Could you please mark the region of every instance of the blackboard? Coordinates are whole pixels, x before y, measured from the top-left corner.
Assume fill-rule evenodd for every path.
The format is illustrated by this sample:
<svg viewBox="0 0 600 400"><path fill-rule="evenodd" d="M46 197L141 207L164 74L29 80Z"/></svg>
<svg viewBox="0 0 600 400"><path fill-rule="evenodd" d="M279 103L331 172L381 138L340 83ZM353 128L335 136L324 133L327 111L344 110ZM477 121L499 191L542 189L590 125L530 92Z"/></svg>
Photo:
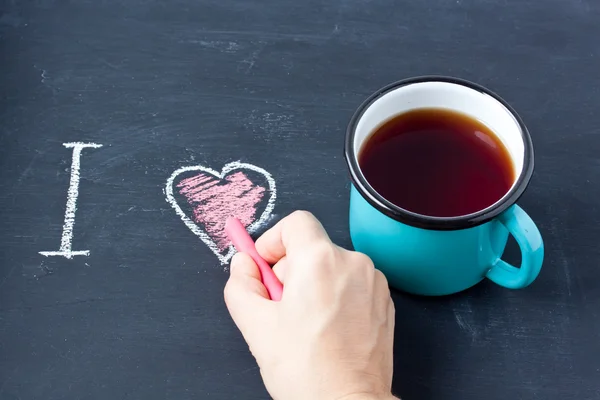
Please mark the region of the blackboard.
<svg viewBox="0 0 600 400"><path fill-rule="evenodd" d="M274 210L254 235L297 208L309 210L319 217L335 242L350 248L347 221L349 181L343 158L343 135L350 116L365 97L389 82L416 75L441 74L473 80L497 92L517 109L533 136L537 169L520 205L536 220L546 243L546 260L541 274L531 287L515 292L485 282L464 293L443 298L419 298L395 292L396 320L394 392L404 399L600 399L600 211L599 207L600 93L600 3L592 0L512 0L356 1L169 1L143 0L105 1L1 0L0 9L0 399L268 399L254 361L225 309L222 292L227 277L226 266L182 221L164 195L165 184L174 171L185 166L200 166L218 171L232 162L249 163L267 171L276 183ZM71 248L90 255L44 256L39 252L60 250L75 147L67 143L94 143L103 147L81 149L80 174ZM511 245L507 257L518 262L519 252Z"/></svg>

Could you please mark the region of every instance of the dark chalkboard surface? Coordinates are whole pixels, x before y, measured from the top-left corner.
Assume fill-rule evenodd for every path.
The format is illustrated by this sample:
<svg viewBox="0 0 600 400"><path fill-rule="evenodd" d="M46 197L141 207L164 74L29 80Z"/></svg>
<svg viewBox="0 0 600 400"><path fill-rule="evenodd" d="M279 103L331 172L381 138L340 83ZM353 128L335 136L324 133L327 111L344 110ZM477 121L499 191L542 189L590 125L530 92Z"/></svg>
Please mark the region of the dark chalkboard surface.
<svg viewBox="0 0 600 400"><path fill-rule="evenodd" d="M350 248L347 221L349 181L342 155L344 129L353 111L371 92L392 81L421 74L445 74L473 80L499 93L517 109L531 131L536 151L536 172L521 204L538 224L546 243L546 260L540 277L526 290L512 291L485 282L464 293L436 300L393 293L397 310L394 391L404 399L600 399L600 183L600 73L600 3L593 0L303 1L170 1L142 0L106 1L0 0L0 399L267 399L257 367L225 309L221 293L228 274L215 254L188 228L166 199L165 186L169 177L180 167L201 166L219 172L231 162L249 163L267 171L277 184L274 208L256 234L295 209L308 209L320 218L336 243ZM71 247L65 241L61 250L89 251L89 255L45 256L38 252L60 250L67 201L72 175L76 142L103 145L81 150L79 186ZM255 206L265 208L270 194L264 173L245 176L264 190ZM518 263L518 251L514 245L507 256Z"/></svg>

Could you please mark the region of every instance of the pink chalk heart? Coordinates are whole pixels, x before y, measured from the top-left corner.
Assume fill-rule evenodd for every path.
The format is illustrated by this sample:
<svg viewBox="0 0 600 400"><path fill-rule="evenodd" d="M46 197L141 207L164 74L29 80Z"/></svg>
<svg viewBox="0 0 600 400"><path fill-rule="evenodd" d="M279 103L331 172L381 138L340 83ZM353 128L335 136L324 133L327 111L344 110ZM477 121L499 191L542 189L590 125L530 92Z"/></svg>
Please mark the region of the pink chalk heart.
<svg viewBox="0 0 600 400"><path fill-rule="evenodd" d="M251 164L237 162L233 162L224 166L220 172L201 166L190 166L177 169L167 180L165 191L166 198L188 228L202 240L217 257L222 264L226 264L233 255L235 251L224 231L225 220L230 216L238 218L250 233L254 232L264 223L268 220L274 207L276 196L275 182L270 174L263 169ZM247 176L250 171L264 176L266 182L254 182ZM190 210L187 214L179 204L177 198L187 203L186 209Z"/></svg>

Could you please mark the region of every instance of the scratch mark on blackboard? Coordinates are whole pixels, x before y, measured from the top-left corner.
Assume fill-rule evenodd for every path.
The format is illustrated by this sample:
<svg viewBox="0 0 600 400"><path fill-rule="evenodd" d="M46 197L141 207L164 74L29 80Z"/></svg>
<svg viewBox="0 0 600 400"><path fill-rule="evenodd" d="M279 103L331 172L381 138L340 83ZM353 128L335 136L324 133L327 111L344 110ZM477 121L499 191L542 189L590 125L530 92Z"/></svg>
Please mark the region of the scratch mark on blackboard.
<svg viewBox="0 0 600 400"><path fill-rule="evenodd" d="M294 115L287 113L275 113L269 112L261 114L256 110L252 110L251 114L248 117L245 126L250 129L255 133L261 133L260 138L267 141L282 140L280 139L295 135L299 128L299 122L294 120Z"/></svg>
<svg viewBox="0 0 600 400"><path fill-rule="evenodd" d="M218 50L225 53L234 53L241 49L242 46L235 42L231 41L219 41L197 40L189 40L186 42L190 43L197 44L203 47L211 49Z"/></svg>
<svg viewBox="0 0 600 400"><path fill-rule="evenodd" d="M4 389L6 385L12 378L18 370L20 366L16 366L13 371L7 375L5 380L2 383L2 385L0 385L0 395L4 393Z"/></svg>
<svg viewBox="0 0 600 400"><path fill-rule="evenodd" d="M39 265L34 265L22 264L22 276L28 278L34 278L39 280L44 277L52 275L54 271L46 265L43 260Z"/></svg>
<svg viewBox="0 0 600 400"><path fill-rule="evenodd" d="M168 179L164 190L167 202L171 205L187 227L204 242L217 257L222 264L226 264L236 251L225 238L223 230L226 217L231 216L238 217L247 228L250 233L256 232L270 217L275 204L276 196L276 188L274 179L266 170L251 164L236 161L225 165L220 172L203 166L191 166L179 168ZM174 185L192 208L193 218L189 218L177 202L174 192ZM262 187L251 182L243 172L245 170L254 171L264 176L268 187ZM256 205L262 198L266 190L270 194L264 210L256 219ZM195 171L200 172L187 177L176 183L176 178L182 174Z"/></svg>
<svg viewBox="0 0 600 400"><path fill-rule="evenodd" d="M0 15L0 26L5 25L9 26L13 28L17 28L21 26L23 20L16 12L12 11L7 12ZM24 24L25 27L29 24Z"/></svg>
<svg viewBox="0 0 600 400"><path fill-rule="evenodd" d="M245 73L247 74L250 73L250 72L254 66L258 58L259 52L260 54L261 49L257 50L255 50L249 57L241 61L241 63L242 63L248 64L248 68L247 66Z"/></svg>
<svg viewBox="0 0 600 400"><path fill-rule="evenodd" d="M471 337L472 341L474 341L476 336L477 336L477 333L473 327L466 321L463 318L457 310L453 310L456 322L462 330L468 333Z"/></svg>
<svg viewBox="0 0 600 400"><path fill-rule="evenodd" d="M259 58L260 53L265 49L266 43L262 42L259 42L259 48L253 51L250 56L240 62L240 63L248 65L244 73L249 74L255 65Z"/></svg>
<svg viewBox="0 0 600 400"><path fill-rule="evenodd" d="M561 240L563 230L561 226L560 228L557 218L553 218L551 225L551 231L552 235L557 237L556 246L559 259L565 275L565 280L567 287L568 296L572 296L572 288L571 290L572 282L571 277L569 260L566 254Z"/></svg>
<svg viewBox="0 0 600 400"><path fill-rule="evenodd" d="M128 208L127 211L118 213L118 214L115 215L118 217L119 217L131 212L132 211L136 210L137 207L136 206L132 206Z"/></svg>
<svg viewBox="0 0 600 400"><path fill-rule="evenodd" d="M103 58L99 57L98 56L98 60L107 66L114 70L119 70L122 69L118 66L109 62Z"/></svg>
<svg viewBox="0 0 600 400"><path fill-rule="evenodd" d="M202 36L210 35L214 35L218 37L222 37L225 35L230 35L236 37L244 36L249 37L254 37L262 39L281 39L304 40L308 41L313 40L324 41L329 39L329 35L310 34L300 33L286 33L262 31L248 31L226 30L204 30L199 32Z"/></svg>
<svg viewBox="0 0 600 400"><path fill-rule="evenodd" d="M13 266L9 271L8 273L3 279L0 283L0 288L4 285L6 281L10 278L13 272L16 267L13 264Z"/></svg>
<svg viewBox="0 0 600 400"><path fill-rule="evenodd" d="M199 97L212 99L216 98L229 99L244 100L249 101L258 102L262 105L267 104L275 104L281 107L292 109L291 105L308 106L314 106L316 103L309 101L299 101L287 99L285 101L289 106L284 106L280 103L276 103L267 97L259 96L252 96L236 95L217 93L203 93L199 92L194 95ZM332 104L328 104L328 109L332 110L347 111L354 111L354 109L350 107L343 107L338 105Z"/></svg>
<svg viewBox="0 0 600 400"><path fill-rule="evenodd" d="M234 374L232 375L241 375L258 369L260 368L256 365L251 367L238 371Z"/></svg>
<svg viewBox="0 0 600 400"><path fill-rule="evenodd" d="M563 256L562 255L561 260L564 269L567 286L568 291L568 295L570 296L572 295L571 288L572 283L571 282L571 277L569 269L569 264L567 259Z"/></svg>
<svg viewBox="0 0 600 400"><path fill-rule="evenodd" d="M35 154L27 166L24 170L19 177L17 181L17 186L18 186L22 183L23 179L27 176L32 169L32 167L38 157L41 153L40 151L36 150L35 149Z"/></svg>
<svg viewBox="0 0 600 400"><path fill-rule="evenodd" d="M27 311L36 310L53 309L62 307L95 302L122 302L127 300L127 296L119 296L121 297L105 298L99 298L83 299L72 301L52 303L50 304L42 304L33 306L29 305L13 307L9 308L0 308L0 312Z"/></svg>

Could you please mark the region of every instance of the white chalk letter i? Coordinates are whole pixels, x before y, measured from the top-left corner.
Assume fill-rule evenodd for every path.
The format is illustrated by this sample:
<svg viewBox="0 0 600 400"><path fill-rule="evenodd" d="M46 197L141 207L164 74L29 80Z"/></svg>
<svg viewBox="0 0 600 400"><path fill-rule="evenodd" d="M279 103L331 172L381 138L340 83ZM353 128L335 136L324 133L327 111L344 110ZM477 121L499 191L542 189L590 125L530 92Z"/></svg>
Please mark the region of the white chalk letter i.
<svg viewBox="0 0 600 400"><path fill-rule="evenodd" d="M58 251L44 251L38 252L44 256L61 256L70 259L77 255L89 255L89 250L77 251L72 251L72 246L73 232L75 220L75 214L77 207L76 203L78 196L80 176L80 163L81 153L84 148L99 148L103 145L92 143L71 142L62 144L67 148L73 148L70 183L67 195L67 200L62 234L60 247Z"/></svg>

